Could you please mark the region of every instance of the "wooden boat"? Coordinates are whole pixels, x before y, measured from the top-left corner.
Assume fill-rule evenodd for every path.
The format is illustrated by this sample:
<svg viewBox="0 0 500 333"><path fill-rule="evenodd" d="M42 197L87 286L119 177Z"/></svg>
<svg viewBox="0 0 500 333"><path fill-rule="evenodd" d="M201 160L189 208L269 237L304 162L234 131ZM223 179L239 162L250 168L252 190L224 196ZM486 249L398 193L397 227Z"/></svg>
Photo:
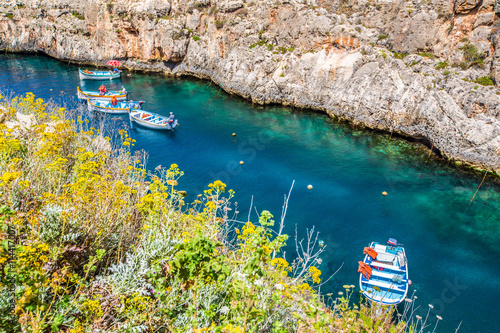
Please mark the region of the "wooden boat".
<svg viewBox="0 0 500 333"><path fill-rule="evenodd" d="M168 117L147 111L141 110L130 110L129 116L130 120L138 124L147 128L161 130L173 130L178 124L177 119L175 119L172 125L168 122Z"/></svg>
<svg viewBox="0 0 500 333"><path fill-rule="evenodd" d="M110 101L113 96L115 96L116 97L118 101L126 100L127 98L127 93L123 93L122 91L107 91L104 95L100 95L99 91L82 91L78 86L77 88L77 95L79 100L82 101L86 101L87 99L92 100L101 100Z"/></svg>
<svg viewBox="0 0 500 333"><path fill-rule="evenodd" d="M79 76L81 80L87 79L90 80L109 80L116 79L120 78L121 74L121 71L116 72L108 71L90 71L86 70L84 71L79 68Z"/></svg>
<svg viewBox="0 0 500 333"><path fill-rule="evenodd" d="M380 305L390 306L394 306L402 302L407 296L409 285L411 282L408 278L408 271L407 260L403 245L398 243L396 239L390 238L387 245L382 245L376 242L372 242L369 247L364 248L365 257L363 261L358 262L359 264L358 272L360 272L360 287L363 294L370 302Z"/></svg>
<svg viewBox="0 0 500 333"><path fill-rule="evenodd" d="M88 111L97 111L105 113L114 114L127 114L129 111L129 109L141 109L144 101L121 101L116 104L118 105L113 106L110 101L96 100L91 100L87 99L88 107Z"/></svg>

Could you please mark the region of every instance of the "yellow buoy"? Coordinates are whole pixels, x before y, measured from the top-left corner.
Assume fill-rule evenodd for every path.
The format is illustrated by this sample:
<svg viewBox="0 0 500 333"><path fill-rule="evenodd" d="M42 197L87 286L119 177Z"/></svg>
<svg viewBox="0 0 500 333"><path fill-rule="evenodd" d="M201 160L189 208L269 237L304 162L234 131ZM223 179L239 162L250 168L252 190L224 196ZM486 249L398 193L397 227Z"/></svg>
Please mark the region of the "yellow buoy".
<svg viewBox="0 0 500 333"><path fill-rule="evenodd" d="M310 191L311 189L312 191L313 187L312 185L308 185L307 187Z"/></svg>
<svg viewBox="0 0 500 333"><path fill-rule="evenodd" d="M385 191L383 191L382 194L384 196L386 196L388 193Z"/></svg>
<svg viewBox="0 0 500 333"><path fill-rule="evenodd" d="M235 137L236 135L236 133L232 133L232 136Z"/></svg>
<svg viewBox="0 0 500 333"><path fill-rule="evenodd" d="M239 162L241 166L242 165L244 164L244 161L241 161Z"/></svg>
<svg viewBox="0 0 500 333"><path fill-rule="evenodd" d="M53 91L53 89L50 89L50 91Z"/></svg>

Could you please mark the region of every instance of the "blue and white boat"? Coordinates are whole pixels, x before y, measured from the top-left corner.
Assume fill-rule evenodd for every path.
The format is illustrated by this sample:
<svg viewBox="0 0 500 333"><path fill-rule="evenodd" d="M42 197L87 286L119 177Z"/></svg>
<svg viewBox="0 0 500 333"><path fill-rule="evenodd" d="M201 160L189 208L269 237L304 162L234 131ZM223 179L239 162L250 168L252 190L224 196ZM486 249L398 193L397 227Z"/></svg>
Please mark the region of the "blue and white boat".
<svg viewBox="0 0 500 333"><path fill-rule="evenodd" d="M408 268L406 255L403 245L398 243L396 239L390 238L387 245L383 245L376 242L372 242L369 247L365 248L364 253L366 253L363 262L359 261L360 283L360 287L363 294L370 302L380 305L390 306L394 306L402 302L406 297L408 292L410 281L408 277Z"/></svg>
<svg viewBox="0 0 500 333"><path fill-rule="evenodd" d="M116 105L112 105L111 101L95 100L91 100L87 99L88 107L88 111L97 111L110 114L127 114L129 111L129 109L141 109L144 101L131 101L133 100L125 101L119 101Z"/></svg>
<svg viewBox="0 0 500 333"><path fill-rule="evenodd" d="M169 122L169 117L164 116L154 113L148 111L140 110L130 110L129 116L131 121L150 129L163 130L173 130L178 124L177 119L174 119L173 122Z"/></svg>
<svg viewBox="0 0 500 333"><path fill-rule="evenodd" d="M121 75L121 71L97 71L81 70L79 67L79 76L81 80L106 80L119 79Z"/></svg>
<svg viewBox="0 0 500 333"><path fill-rule="evenodd" d="M79 100L82 101L87 101L87 99L92 100L99 100L110 101L113 96L115 96L119 102L127 99L127 93L123 93L122 91L107 91L104 95L100 95L100 91L82 91L79 86L78 88L77 86L77 95Z"/></svg>

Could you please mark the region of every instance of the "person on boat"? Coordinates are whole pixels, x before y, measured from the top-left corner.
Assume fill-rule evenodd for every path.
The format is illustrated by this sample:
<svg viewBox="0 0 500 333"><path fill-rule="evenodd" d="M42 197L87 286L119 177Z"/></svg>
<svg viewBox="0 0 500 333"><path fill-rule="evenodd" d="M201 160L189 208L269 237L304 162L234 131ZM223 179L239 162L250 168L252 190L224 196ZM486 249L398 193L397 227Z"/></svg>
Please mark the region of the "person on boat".
<svg viewBox="0 0 500 333"><path fill-rule="evenodd" d="M173 124L174 124L175 118L174 114L171 112L170 111L170 115L168 119L168 123L171 128L172 128Z"/></svg>
<svg viewBox="0 0 500 333"><path fill-rule="evenodd" d="M122 90L121 90L123 94L127 94L127 92L124 86L122 86Z"/></svg>
<svg viewBox="0 0 500 333"><path fill-rule="evenodd" d="M114 73L118 73L119 72L118 68L115 67L113 70Z"/></svg>
<svg viewBox="0 0 500 333"><path fill-rule="evenodd" d="M87 69L85 69L84 72L86 74L91 74L91 72Z"/></svg>
<svg viewBox="0 0 500 333"><path fill-rule="evenodd" d="M117 100L116 96L114 96L110 99L112 100L110 101L112 106L116 106L117 104Z"/></svg>
<svg viewBox="0 0 500 333"><path fill-rule="evenodd" d="M105 94L107 90L105 86L103 85L102 84L99 88L100 95L103 96Z"/></svg>

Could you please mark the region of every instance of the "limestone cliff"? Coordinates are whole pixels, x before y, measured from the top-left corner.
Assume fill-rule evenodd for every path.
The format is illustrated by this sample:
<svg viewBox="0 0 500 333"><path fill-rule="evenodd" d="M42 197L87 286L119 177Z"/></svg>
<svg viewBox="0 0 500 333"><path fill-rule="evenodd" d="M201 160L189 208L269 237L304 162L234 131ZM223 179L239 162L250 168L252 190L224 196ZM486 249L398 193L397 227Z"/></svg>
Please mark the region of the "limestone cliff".
<svg viewBox="0 0 500 333"><path fill-rule="evenodd" d="M278 103L322 110L333 116L342 117L367 127L391 131L407 136L427 140L447 158L500 173L500 92L491 84L500 82L500 38L494 0L253 0L203 0L191 1L169 0L74 0L28 0L20 1L4 0L0 6L0 50L15 52L24 51L40 51L59 59L101 65L112 59L121 59L125 68L161 72L174 75L192 75L213 80L229 92L248 98L257 103Z"/></svg>

